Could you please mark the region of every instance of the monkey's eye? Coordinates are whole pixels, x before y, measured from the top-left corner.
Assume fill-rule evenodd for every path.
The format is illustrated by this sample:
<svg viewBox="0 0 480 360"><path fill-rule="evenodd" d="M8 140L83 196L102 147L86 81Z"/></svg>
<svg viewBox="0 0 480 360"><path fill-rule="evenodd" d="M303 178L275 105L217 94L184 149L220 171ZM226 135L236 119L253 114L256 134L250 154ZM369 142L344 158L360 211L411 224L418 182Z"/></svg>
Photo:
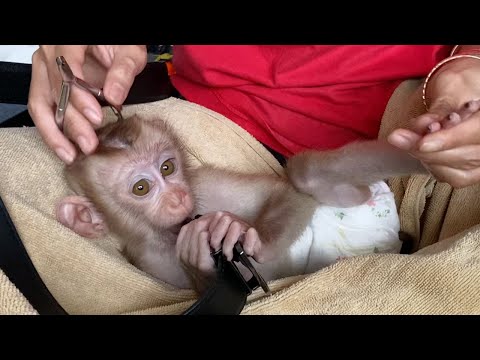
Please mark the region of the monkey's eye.
<svg viewBox="0 0 480 360"><path fill-rule="evenodd" d="M149 191L149 184L146 179L142 179L137 182L134 185L132 189L133 194L137 195L138 196L142 196L146 195Z"/></svg>
<svg viewBox="0 0 480 360"><path fill-rule="evenodd" d="M161 166L161 174L165 177L170 175L174 172L175 168L173 162L169 160L166 160Z"/></svg>

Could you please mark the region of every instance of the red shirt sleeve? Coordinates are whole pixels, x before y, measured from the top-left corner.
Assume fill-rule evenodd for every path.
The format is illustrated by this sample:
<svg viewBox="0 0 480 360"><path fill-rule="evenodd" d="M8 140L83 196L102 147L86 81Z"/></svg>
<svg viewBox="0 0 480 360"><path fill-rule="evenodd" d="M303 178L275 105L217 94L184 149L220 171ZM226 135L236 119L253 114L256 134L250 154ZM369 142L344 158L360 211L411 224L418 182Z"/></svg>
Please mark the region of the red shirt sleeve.
<svg viewBox="0 0 480 360"><path fill-rule="evenodd" d="M376 138L384 110L391 95L400 82L406 79L426 76L433 66L448 55L452 47L441 45L361 45L335 46L232 46L228 45L208 46L174 46L173 64L177 73L171 77L173 84L185 98L222 114L241 126L266 145L287 156L305 149L323 149L334 148L355 140Z"/></svg>

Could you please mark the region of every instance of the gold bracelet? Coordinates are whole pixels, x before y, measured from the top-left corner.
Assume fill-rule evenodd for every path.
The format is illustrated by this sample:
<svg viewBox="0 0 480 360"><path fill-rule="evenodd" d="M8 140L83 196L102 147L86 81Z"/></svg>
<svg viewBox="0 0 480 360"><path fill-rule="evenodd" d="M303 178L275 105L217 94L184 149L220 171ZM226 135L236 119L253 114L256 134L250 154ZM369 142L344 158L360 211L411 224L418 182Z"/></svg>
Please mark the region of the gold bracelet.
<svg viewBox="0 0 480 360"><path fill-rule="evenodd" d="M451 52L449 56L451 57L454 56L456 51L459 47L461 45L455 45L453 49L452 48Z"/></svg>
<svg viewBox="0 0 480 360"><path fill-rule="evenodd" d="M459 55L451 56L443 60L436 65L430 72L426 78L424 83L423 86L423 94L422 92L423 103L427 111L429 111L426 101L426 91L428 82L434 73L442 66L448 62L449 62L456 59L463 58L473 58L479 60L480 60L480 56L465 54L461 54L463 55ZM456 49L459 46L457 46L452 50L452 54Z"/></svg>
<svg viewBox="0 0 480 360"><path fill-rule="evenodd" d="M456 45L456 46L453 47L449 56L460 55L480 55L480 47L473 47L472 45L468 45L467 46L470 46L470 48L465 49L464 48L459 46L466 46L466 45Z"/></svg>

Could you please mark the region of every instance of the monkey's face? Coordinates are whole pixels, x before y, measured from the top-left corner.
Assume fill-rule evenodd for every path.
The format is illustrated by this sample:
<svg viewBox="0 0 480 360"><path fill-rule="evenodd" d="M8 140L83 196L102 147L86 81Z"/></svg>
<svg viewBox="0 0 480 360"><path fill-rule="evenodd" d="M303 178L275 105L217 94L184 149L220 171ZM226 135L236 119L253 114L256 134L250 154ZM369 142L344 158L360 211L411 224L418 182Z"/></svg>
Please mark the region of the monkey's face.
<svg viewBox="0 0 480 360"><path fill-rule="evenodd" d="M124 202L128 203L128 207L139 213L143 214L148 221L154 226L160 228L168 228L182 222L189 216L193 210L193 202L191 190L184 173L183 164L180 158L175 151L171 151L165 150L151 161L141 161L129 162L122 168L124 182L123 187L123 193L121 197Z"/></svg>
<svg viewBox="0 0 480 360"><path fill-rule="evenodd" d="M72 187L89 198L106 218L111 229L138 229L145 226L159 230L182 223L193 211L193 196L188 182L189 177L183 150L179 143L163 122L142 121L138 116L133 118L106 126L99 131L99 146L94 154L80 158L68 168L67 174Z"/></svg>

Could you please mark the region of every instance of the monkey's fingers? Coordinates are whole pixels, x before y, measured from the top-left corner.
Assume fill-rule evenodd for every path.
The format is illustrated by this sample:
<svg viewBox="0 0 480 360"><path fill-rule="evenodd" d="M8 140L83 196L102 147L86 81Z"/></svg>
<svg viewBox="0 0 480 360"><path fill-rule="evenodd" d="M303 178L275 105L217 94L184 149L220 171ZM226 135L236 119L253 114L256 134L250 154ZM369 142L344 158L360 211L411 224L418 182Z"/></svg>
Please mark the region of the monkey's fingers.
<svg viewBox="0 0 480 360"><path fill-rule="evenodd" d="M207 231L203 231L199 233L193 233L191 238L190 239L188 247L186 248L186 252L185 256L188 256L188 263L195 267L198 268L199 264L198 263L200 243L201 239L205 238L206 237L208 242L209 234Z"/></svg>
<svg viewBox="0 0 480 360"><path fill-rule="evenodd" d="M177 238L177 242L176 247L177 257L184 263L197 266L191 263L196 261L196 254L198 251L198 241L200 234L204 232L208 232L209 219L202 217L197 219L190 222L182 227L179 234Z"/></svg>
<svg viewBox="0 0 480 360"><path fill-rule="evenodd" d="M208 230L211 234L212 233L218 224L219 222L224 216L224 215L228 213L222 211L219 211L215 212L214 216L211 222L210 223ZM212 214L208 214L209 216ZM204 216L206 216L205 214Z"/></svg>
<svg viewBox="0 0 480 360"><path fill-rule="evenodd" d="M209 229L211 233L210 246L216 251L221 248L221 243L227 234L230 226L234 220L234 218L228 214L221 213L217 220L217 215L212 222Z"/></svg>
<svg viewBox="0 0 480 360"><path fill-rule="evenodd" d="M229 262L233 259L233 251L234 245L238 242L240 237L244 232L244 225L234 220L229 228L228 232L223 242L222 249L223 253Z"/></svg>
<svg viewBox="0 0 480 360"><path fill-rule="evenodd" d="M434 122L430 124L429 124L427 128L427 129L429 133L433 133L442 129L442 124L439 122Z"/></svg>
<svg viewBox="0 0 480 360"><path fill-rule="evenodd" d="M192 230L192 226L187 225L182 227L177 238L176 247L176 253L177 259L181 260L182 262L187 263L189 246Z"/></svg>
<svg viewBox="0 0 480 360"><path fill-rule="evenodd" d="M463 121L467 120L470 116L480 110L480 100L473 100L468 102L457 111L449 113L445 118L438 122L431 123L428 127L428 131L431 133L435 132L441 129L448 129L458 124Z"/></svg>
<svg viewBox="0 0 480 360"><path fill-rule="evenodd" d="M409 129L419 135L423 135L429 132L429 126L434 123L440 123L442 120L442 116L438 114L432 113L425 113L415 118L411 119L409 125Z"/></svg>
<svg viewBox="0 0 480 360"><path fill-rule="evenodd" d="M258 233L255 228L249 228L244 237L242 246L246 254L253 257L255 254L257 249L257 251L258 251L261 244L260 241Z"/></svg>
<svg viewBox="0 0 480 360"><path fill-rule="evenodd" d="M427 129L428 133L433 133L438 131L442 129L447 129L456 125L462 121L462 119L458 113L452 112L454 113L451 113L445 118L438 122L434 122L428 125Z"/></svg>
<svg viewBox="0 0 480 360"><path fill-rule="evenodd" d="M208 232L202 232L199 237L197 257L196 264L199 271L205 274L212 274L215 270L215 265L214 260L211 255L210 243L209 242L210 237Z"/></svg>
<svg viewBox="0 0 480 360"><path fill-rule="evenodd" d="M466 119L464 118L462 118L462 116L455 112L451 112L446 118L442 120L441 125L441 126L443 129L447 129L452 127L458 124L462 121Z"/></svg>

